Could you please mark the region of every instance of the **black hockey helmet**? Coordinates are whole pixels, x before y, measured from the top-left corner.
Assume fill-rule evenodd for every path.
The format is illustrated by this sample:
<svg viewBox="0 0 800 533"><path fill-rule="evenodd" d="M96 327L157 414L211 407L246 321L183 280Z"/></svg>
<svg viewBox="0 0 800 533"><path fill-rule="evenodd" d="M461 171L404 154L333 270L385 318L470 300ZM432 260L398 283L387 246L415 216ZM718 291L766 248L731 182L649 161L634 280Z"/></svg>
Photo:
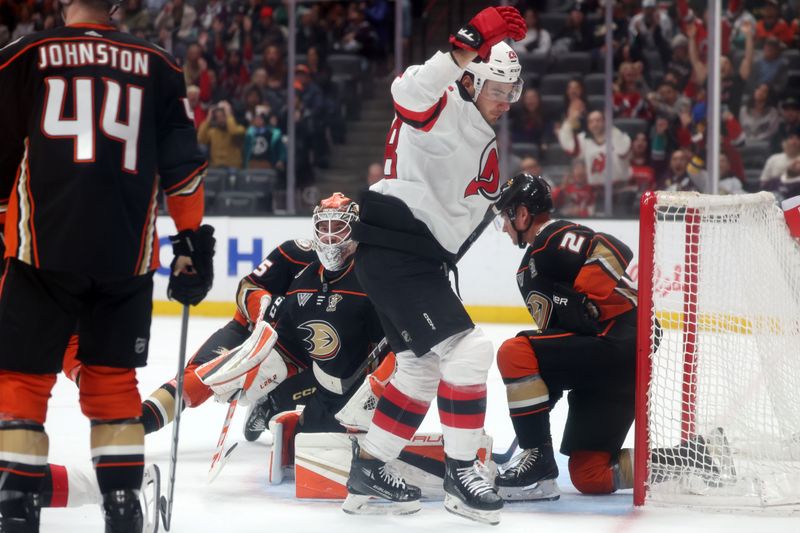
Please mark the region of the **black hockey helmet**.
<svg viewBox="0 0 800 533"><path fill-rule="evenodd" d="M550 185L543 177L521 172L512 178L502 187L500 195L495 204L496 213L504 214L509 220L517 233L517 243L520 248L525 248L523 234L527 232L533 222L531 218L527 227L522 230L517 229L515 223L517 207L523 205L527 208L532 217L538 214L553 211L553 206Z"/></svg>

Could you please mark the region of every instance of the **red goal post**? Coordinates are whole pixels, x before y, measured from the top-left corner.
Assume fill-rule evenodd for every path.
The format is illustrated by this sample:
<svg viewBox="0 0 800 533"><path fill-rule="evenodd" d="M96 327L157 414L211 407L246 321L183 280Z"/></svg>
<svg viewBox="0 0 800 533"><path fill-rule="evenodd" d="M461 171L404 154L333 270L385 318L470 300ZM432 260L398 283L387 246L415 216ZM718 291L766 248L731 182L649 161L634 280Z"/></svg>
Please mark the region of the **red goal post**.
<svg viewBox="0 0 800 533"><path fill-rule="evenodd" d="M651 503L714 507L756 508L800 505L800 245L790 236L782 214L771 193L728 196L659 192L645 194L640 204L639 287L634 488L634 505Z"/></svg>

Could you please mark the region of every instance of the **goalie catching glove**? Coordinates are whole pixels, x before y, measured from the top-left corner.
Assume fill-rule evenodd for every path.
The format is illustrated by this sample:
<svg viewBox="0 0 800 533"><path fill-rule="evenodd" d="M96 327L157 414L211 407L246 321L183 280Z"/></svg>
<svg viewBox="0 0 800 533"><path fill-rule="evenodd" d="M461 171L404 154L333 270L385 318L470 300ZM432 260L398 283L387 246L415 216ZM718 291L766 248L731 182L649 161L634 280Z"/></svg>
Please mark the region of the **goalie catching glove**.
<svg viewBox="0 0 800 533"><path fill-rule="evenodd" d="M172 244L174 257L170 265L170 275L167 292L169 299L177 301L185 305L197 305L202 301L211 289L213 282L213 259L215 248L214 228L209 225L202 225L196 230L184 230L175 235L169 237ZM180 260L181 256L191 258L191 266L186 269L181 269Z"/></svg>
<svg viewBox="0 0 800 533"><path fill-rule="evenodd" d="M482 10L455 34L450 36L449 41L453 46L476 52L482 61L488 61L493 46L508 37L518 41L525 37L527 30L526 22L515 7L501 6L503 7L489 7Z"/></svg>
<svg viewBox="0 0 800 533"><path fill-rule="evenodd" d="M252 334L243 344L198 367L195 372L199 379L212 390L216 400L223 403L231 400L239 390L243 391L239 401L243 405L254 403L264 397L288 377L295 374L297 370L294 366L288 366L279 353L273 349L277 339L277 333L266 321L260 320L256 325Z"/></svg>

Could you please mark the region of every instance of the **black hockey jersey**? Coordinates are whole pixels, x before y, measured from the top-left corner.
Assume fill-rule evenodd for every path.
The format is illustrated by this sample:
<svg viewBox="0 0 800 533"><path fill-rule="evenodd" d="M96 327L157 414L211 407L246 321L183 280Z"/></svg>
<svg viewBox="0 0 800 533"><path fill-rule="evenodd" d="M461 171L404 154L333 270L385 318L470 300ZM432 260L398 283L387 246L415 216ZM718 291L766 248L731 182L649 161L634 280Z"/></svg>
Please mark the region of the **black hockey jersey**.
<svg viewBox="0 0 800 533"><path fill-rule="evenodd" d="M286 241L271 251L255 270L240 280L236 297L237 310L234 319L242 325L250 327L258 320L262 296L267 296L272 300L285 294L296 275L317 258L310 241L299 239Z"/></svg>
<svg viewBox="0 0 800 533"><path fill-rule="evenodd" d="M300 366L312 366L318 384L335 394L343 394L363 376L357 371L374 347L384 336L376 311L361 287L354 273L352 260L344 271L333 274L324 270L319 262L315 261L303 270L293 281L283 298L277 298L270 312L276 318L274 326L278 334L277 347L282 354Z"/></svg>
<svg viewBox="0 0 800 533"><path fill-rule="evenodd" d="M154 45L105 25L81 24L39 32L16 40L0 50L0 209L6 216L6 254L43 269L83 273L98 277L141 275L159 265L155 225L159 182L167 196L167 205L178 230L198 228L203 216L202 177L206 162L199 150L181 69L169 54Z"/></svg>
<svg viewBox="0 0 800 533"><path fill-rule="evenodd" d="M637 292L635 286L626 273L626 269L632 258L632 252L626 245L613 236L593 231L589 228L569 221L553 220L542 228L532 244L527 248L517 273L517 283L528 310L540 329L560 328L557 315L553 311L554 284L565 284L586 295L597 306L600 313L599 321L603 322L634 308L637 303Z"/></svg>

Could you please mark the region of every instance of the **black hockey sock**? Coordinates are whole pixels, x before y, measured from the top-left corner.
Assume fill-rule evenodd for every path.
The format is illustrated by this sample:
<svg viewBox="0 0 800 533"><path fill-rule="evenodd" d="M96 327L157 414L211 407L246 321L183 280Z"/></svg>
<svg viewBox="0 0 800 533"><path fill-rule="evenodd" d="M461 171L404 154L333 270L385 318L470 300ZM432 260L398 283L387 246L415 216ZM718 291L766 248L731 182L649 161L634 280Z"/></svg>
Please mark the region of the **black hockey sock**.
<svg viewBox="0 0 800 533"><path fill-rule="evenodd" d="M144 432L138 419L122 419L110 421L92 421L91 435L92 457L101 494L121 489L137 490L141 487L144 467Z"/></svg>
<svg viewBox="0 0 800 533"><path fill-rule="evenodd" d="M0 459L0 514L7 518L24 518L30 513L30 497L39 493L44 479L46 466L40 463L48 456L48 440L42 425L31 421L0 421L0 450L6 457L17 456L16 460Z"/></svg>
<svg viewBox="0 0 800 533"><path fill-rule="evenodd" d="M539 374L518 379L505 379L510 417L518 439L520 448L525 449L536 448L551 441L549 414L551 407L549 392Z"/></svg>

